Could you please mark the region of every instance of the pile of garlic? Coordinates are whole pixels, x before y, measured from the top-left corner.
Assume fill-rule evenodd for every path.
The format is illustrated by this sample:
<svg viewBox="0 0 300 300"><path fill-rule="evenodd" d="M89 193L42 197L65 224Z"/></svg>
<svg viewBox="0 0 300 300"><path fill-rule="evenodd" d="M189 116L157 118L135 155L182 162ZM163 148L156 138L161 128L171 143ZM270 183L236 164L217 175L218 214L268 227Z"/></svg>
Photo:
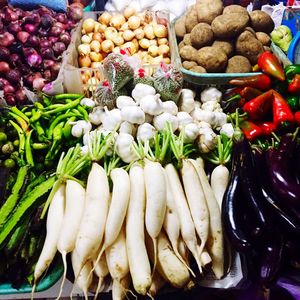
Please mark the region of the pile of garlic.
<svg viewBox="0 0 300 300"><path fill-rule="evenodd" d="M168 37L167 20L164 18L157 18L150 12L137 13L133 7L127 7L123 13L111 13L106 11L100 15L97 21L91 18L85 19L82 25L82 32L81 43L78 47L79 59L79 67L96 67L110 52L119 53L122 49L131 55L138 56L144 64L157 64L163 61L167 64L170 64L170 51Z"/></svg>
<svg viewBox="0 0 300 300"><path fill-rule="evenodd" d="M227 123L227 116L222 110L220 103L222 93L213 87L205 89L201 94L200 101L196 101L194 92L189 89L182 89L181 96L178 105L172 101L161 101L160 96L153 87L149 85L138 83L132 91L131 96L118 96L116 103L116 108L109 110L105 107L94 107L92 111L89 115L89 122L97 127L94 132L100 132L105 135L117 128L118 128L115 137L115 148L117 153L124 162L128 163L136 159L136 155L132 148L132 144L135 139L139 140L144 143L152 138L157 131L161 131L165 128L167 123L171 124L173 132L184 130L185 138L186 143L196 142L201 153L207 153L213 150L217 143L217 134L223 133L229 137L232 137L234 129L231 123ZM84 146L82 151L87 151L87 139L88 131L83 129L80 135L84 135L83 142ZM82 124L87 128L91 127L86 124ZM78 124L72 128L80 126Z"/></svg>

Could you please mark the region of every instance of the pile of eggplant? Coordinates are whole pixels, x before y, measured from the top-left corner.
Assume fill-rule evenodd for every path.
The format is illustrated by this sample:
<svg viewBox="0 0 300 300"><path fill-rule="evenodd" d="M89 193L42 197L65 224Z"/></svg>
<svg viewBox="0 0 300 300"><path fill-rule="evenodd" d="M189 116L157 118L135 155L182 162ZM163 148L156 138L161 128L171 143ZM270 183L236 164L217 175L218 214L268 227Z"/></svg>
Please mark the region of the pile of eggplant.
<svg viewBox="0 0 300 300"><path fill-rule="evenodd" d="M254 280L263 286L269 287L274 284L283 268L298 267L300 260L300 174L300 145L297 141L296 134L287 133L281 137L280 142L265 146L252 145L241 133L236 139L233 151L231 178L223 199L222 208L222 214L225 232L234 249L245 255L249 273L249 279Z"/></svg>

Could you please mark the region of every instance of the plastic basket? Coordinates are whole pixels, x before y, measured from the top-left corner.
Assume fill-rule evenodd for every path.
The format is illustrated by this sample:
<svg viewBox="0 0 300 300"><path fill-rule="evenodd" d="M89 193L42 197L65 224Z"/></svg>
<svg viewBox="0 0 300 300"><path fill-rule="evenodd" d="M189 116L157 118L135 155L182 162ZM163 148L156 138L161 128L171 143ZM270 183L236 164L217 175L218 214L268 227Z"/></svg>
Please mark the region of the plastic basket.
<svg viewBox="0 0 300 300"><path fill-rule="evenodd" d="M91 96L97 87L100 81L104 80L104 74L102 66L96 69L90 68L80 68L78 65L78 55L77 48L81 41L81 26L84 19L89 18L97 19L99 15L104 12L98 12L92 11L90 12L85 12L83 19L79 24L72 36L71 46L70 46L68 55L66 59L66 63L64 66L64 83L65 91L71 93L83 93L88 96ZM155 12L150 12L155 16L162 18L166 18L168 21L168 26L170 54L171 63L174 64L174 51L173 47L174 43L172 40L173 36L171 33L171 28L169 20L169 13L162 11ZM142 66L146 71L149 74L153 73L159 66L157 65L144 64ZM88 77L96 78L96 79L85 82L82 80L85 75ZM110 13L116 13L115 11Z"/></svg>

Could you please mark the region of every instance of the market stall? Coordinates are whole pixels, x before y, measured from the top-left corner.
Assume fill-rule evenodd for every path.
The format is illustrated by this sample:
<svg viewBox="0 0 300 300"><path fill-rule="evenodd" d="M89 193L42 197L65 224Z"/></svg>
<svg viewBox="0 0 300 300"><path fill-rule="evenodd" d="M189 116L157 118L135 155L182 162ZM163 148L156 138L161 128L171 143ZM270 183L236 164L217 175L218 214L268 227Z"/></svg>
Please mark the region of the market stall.
<svg viewBox="0 0 300 300"><path fill-rule="evenodd" d="M171 3L160 1L107 1L104 11L89 11L93 3L62 5L62 0L47 4L18 0L0 8L0 258L0 299L40 297L58 298L81 294L86 300L90 297L121 299L136 297L192 299L202 297L209 299L294 299L300 296L299 269L299 237L300 158L299 154L300 94L299 36L297 3L261 6L257 2L247 7L215 0L199 0L194 3Z"/></svg>

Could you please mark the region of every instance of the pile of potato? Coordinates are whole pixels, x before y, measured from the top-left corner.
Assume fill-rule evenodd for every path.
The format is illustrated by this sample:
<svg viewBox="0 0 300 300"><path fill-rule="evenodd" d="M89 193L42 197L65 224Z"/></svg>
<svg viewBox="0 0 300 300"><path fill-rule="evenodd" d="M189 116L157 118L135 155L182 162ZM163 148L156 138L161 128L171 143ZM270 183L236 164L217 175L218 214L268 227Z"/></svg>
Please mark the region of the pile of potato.
<svg viewBox="0 0 300 300"><path fill-rule="evenodd" d="M138 13L134 8L128 7L122 13L114 12L116 13L105 12L100 15L97 21L90 18L84 20L82 26L82 32L81 43L78 47L79 57L79 67L96 67L110 52L118 53L122 50L126 51L128 54L138 56L144 64L157 64L163 61L168 64L170 63L170 51L168 37L167 19L158 17L149 11Z"/></svg>
<svg viewBox="0 0 300 300"><path fill-rule="evenodd" d="M269 34L274 28L274 23L271 17L265 12L258 10L248 13L244 7L237 5L231 5L224 8L221 0L197 0L195 5L191 6L185 15L181 16L175 23L175 30L177 38L182 41L178 44L183 67L192 71L200 73L216 73L220 72L233 73L242 73L251 72L253 67L257 62L258 56L265 51L270 51L269 47L271 42Z"/></svg>

